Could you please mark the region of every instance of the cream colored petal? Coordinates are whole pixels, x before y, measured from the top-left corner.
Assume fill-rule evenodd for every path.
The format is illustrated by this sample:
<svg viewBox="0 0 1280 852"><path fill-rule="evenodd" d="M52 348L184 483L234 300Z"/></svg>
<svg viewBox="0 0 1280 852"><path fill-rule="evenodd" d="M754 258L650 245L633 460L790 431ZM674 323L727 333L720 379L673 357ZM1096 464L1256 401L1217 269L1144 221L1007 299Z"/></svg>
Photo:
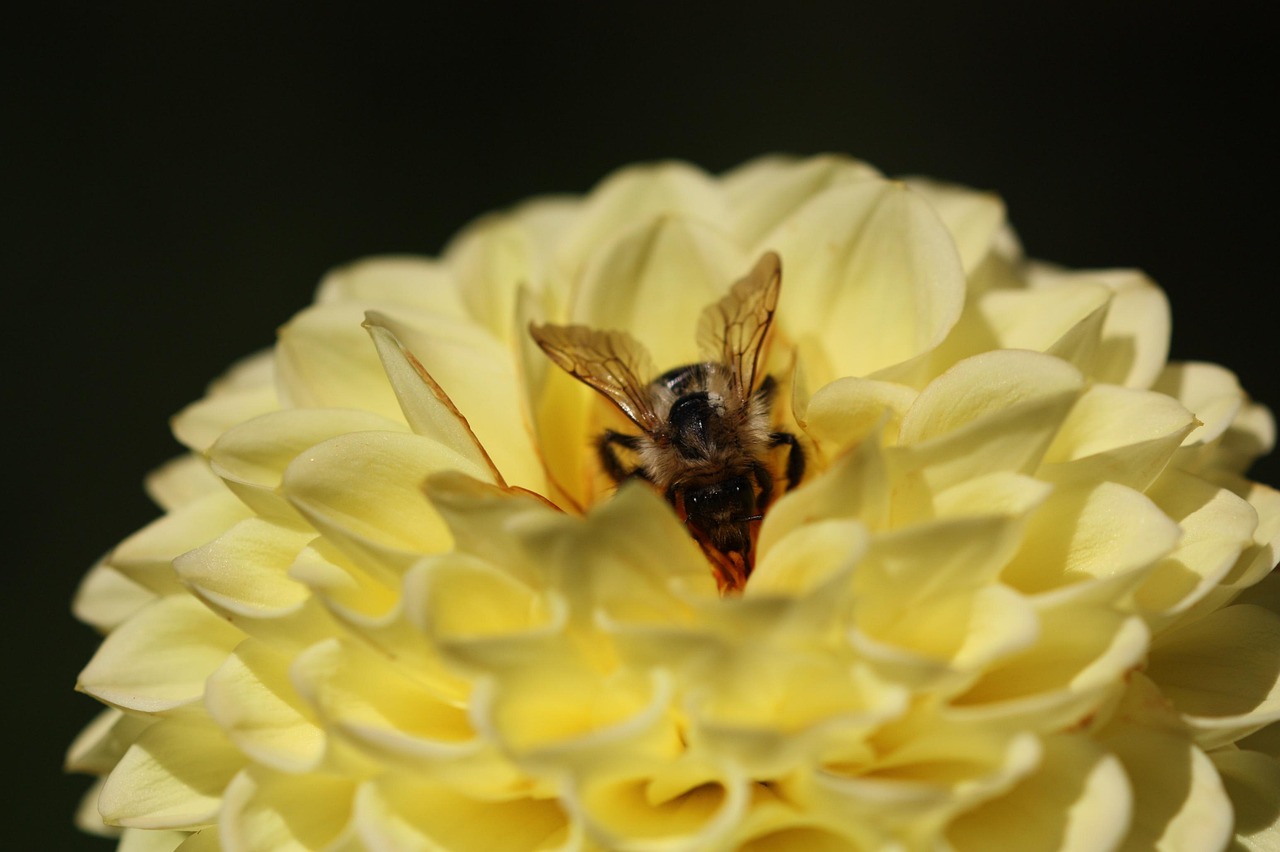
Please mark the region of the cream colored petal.
<svg viewBox="0 0 1280 852"><path fill-rule="evenodd" d="M711 178L696 167L682 162L669 161L652 164L628 166L606 177L584 198L578 218L565 231L558 245L555 259L560 273L571 279L576 277L595 248L612 241L620 232L640 223L667 216L714 222L727 221L727 207L719 188Z"/></svg>
<svg viewBox="0 0 1280 852"><path fill-rule="evenodd" d="M210 469L207 461L200 453L190 452L175 458L148 473L144 482L147 495L165 511L170 511L215 491L224 489L224 483Z"/></svg>
<svg viewBox="0 0 1280 852"><path fill-rule="evenodd" d="M186 849L183 844L191 836L188 832L159 830L125 829L122 833L117 852L172 852L180 848Z"/></svg>
<svg viewBox="0 0 1280 852"><path fill-rule="evenodd" d="M240 521L251 516L252 512L229 492L220 491L191 502L151 523L120 543L108 558L108 563L123 575L147 589L163 595L183 590L171 565L174 558L215 538Z"/></svg>
<svg viewBox="0 0 1280 852"><path fill-rule="evenodd" d="M557 800L522 797L499 801L469 797L445 782L420 778L405 774L387 774L362 786L356 798L354 824L359 837L368 849L380 852L486 852L499 849L515 852L580 848L576 831Z"/></svg>
<svg viewBox="0 0 1280 852"><path fill-rule="evenodd" d="M784 781L777 783L780 788L811 811L845 822L860 821L892 832L907 849L939 848L940 832L952 817L1004 792L1035 769L1041 759L1041 747L1036 737L973 726L956 726L925 719L928 730L911 730L901 745L888 741L882 745L880 758L870 766L848 767L832 766L816 771L803 787Z"/></svg>
<svg viewBox="0 0 1280 852"><path fill-rule="evenodd" d="M1176 547L1182 535L1180 527L1160 510L1148 497L1132 489L1110 482L1103 482L1092 487L1082 486L1065 487L1053 493L1031 517L1023 545L1000 574L1003 581L1024 592L1035 593L1113 578L1136 584L1150 567Z"/></svg>
<svg viewBox="0 0 1280 852"><path fill-rule="evenodd" d="M227 852L255 852L268 849L289 852L323 849L340 834L350 817L356 785L353 779L329 775L303 775L285 774L253 766L241 773L229 784L218 824L222 848Z"/></svg>
<svg viewBox="0 0 1280 852"><path fill-rule="evenodd" d="M696 344L697 322L702 310L722 297L733 283L749 270L754 259L748 256L727 235L700 221L662 216L621 232L618 237L591 255L575 292L569 320L595 329L628 331L647 347L660 371L702 360Z"/></svg>
<svg viewBox="0 0 1280 852"><path fill-rule="evenodd" d="M147 727L153 723L154 718L137 715L126 714L115 708L107 708L98 715L76 738L69 749L65 761L65 771L104 775L113 768L127 749Z"/></svg>
<svg viewBox="0 0 1280 852"><path fill-rule="evenodd" d="M1210 759L1199 749L1179 734L1132 724L1110 726L1102 741L1122 762L1134 794L1133 824L1121 849L1127 852L1179 852L1183 850L1219 850L1226 846L1233 827L1233 814L1221 780Z"/></svg>
<svg viewBox="0 0 1280 852"><path fill-rule="evenodd" d="M1167 365L1153 385L1153 389L1177 399L1194 413L1200 424L1184 441L1186 446L1209 443L1219 438L1228 428L1237 416L1245 402L1245 396L1234 373L1218 365L1199 362L1185 362Z"/></svg>
<svg viewBox="0 0 1280 852"><path fill-rule="evenodd" d="M258 514L288 522L301 523L300 517L279 492L285 468L305 450L330 438L351 432L372 431L405 431L402 422L357 409L289 409L263 415L234 426L224 433L209 450L210 467L238 496Z"/></svg>
<svg viewBox="0 0 1280 852"><path fill-rule="evenodd" d="M450 269L442 262L429 258L407 255L387 255L364 258L329 271L322 279L316 291L315 300L316 304L353 303L360 305L379 304L398 304L462 320L468 315Z"/></svg>
<svg viewBox="0 0 1280 852"><path fill-rule="evenodd" d="M327 725L349 727L362 726L392 730L442 743L456 743L474 739L475 733L467 717L466 708L414 678L412 672L349 641L331 639L316 645L297 657L291 667L291 677L298 691Z"/></svg>
<svg viewBox="0 0 1280 852"><path fill-rule="evenodd" d="M285 471L282 489L292 504L332 541L359 561L367 558L384 571L401 574L417 555L443 550L451 541L443 522L427 500L422 488L429 474L445 470L460 471L484 479L489 471L475 467L468 459L425 437L389 432L362 432L341 436L319 444L295 460Z"/></svg>
<svg viewBox="0 0 1280 852"><path fill-rule="evenodd" d="M730 229L739 243L745 246L758 246L762 238L812 198L833 185L846 182L881 177L880 172L868 164L837 153L804 158L793 158L774 155L753 159L723 174L720 183L728 203Z"/></svg>
<svg viewBox="0 0 1280 852"><path fill-rule="evenodd" d="M1280 718L1280 616L1255 605L1235 605L1216 612L1160 636L1154 641L1145 672L1197 732L1197 741L1207 749L1229 743Z"/></svg>
<svg viewBox="0 0 1280 852"><path fill-rule="evenodd" d="M774 230L760 244L781 254L785 278L778 311L778 325L793 338L809 331L820 335L836 375L816 377L818 385L842 375L864 376L914 358L940 343L960 315L965 285L959 253L949 232L925 200L899 183L871 179L838 184L816 196Z"/></svg>
<svg viewBox="0 0 1280 852"><path fill-rule="evenodd" d="M670 715L671 681L662 672L642 673L618 669L608 673L594 672L568 656L559 661L541 660L536 665L504 672L500 678L486 683L474 695L470 715L481 732L524 766L551 771L589 772L601 766L626 766L642 759L665 760L677 753L681 746Z"/></svg>
<svg viewBox="0 0 1280 852"><path fill-rule="evenodd" d="M1046 453L1038 474L1051 481L1063 483L1109 480L1144 491L1164 468L1184 439L1196 426L1193 414L1175 400L1160 393L1094 383L1078 399Z"/></svg>
<svg viewBox="0 0 1280 852"><path fill-rule="evenodd" d="M899 436L899 446L889 451L891 467L919 478L911 490L901 489L899 497L910 514L912 502L968 479L998 471L1029 473L1035 469L1081 390L1083 381L1077 370L1056 358L1029 352L1010 350L986 353L961 362L926 387L904 417Z"/></svg>
<svg viewBox="0 0 1280 852"><path fill-rule="evenodd" d="M452 402L507 483L537 491L544 490L545 476L529 431L522 421L524 395L513 352L478 326L427 315L403 315L381 312L379 323L393 334L405 351L410 353Z"/></svg>
<svg viewBox="0 0 1280 852"><path fill-rule="evenodd" d="M887 525L890 496L890 484L879 442L873 437L835 460L829 469L806 481L802 487L785 494L769 508L761 528L757 548L762 561L767 560L772 552L785 537L813 523L826 520L855 520L875 531Z"/></svg>
<svg viewBox="0 0 1280 852"><path fill-rule="evenodd" d="M195 599L187 596L175 596L157 600L109 635L80 675L76 688L109 704L149 714L160 714L199 700L203 694L205 678L219 667L244 634L215 615Z"/></svg>
<svg viewBox="0 0 1280 852"><path fill-rule="evenodd" d="M297 694L289 680L288 669L290 658L276 653L260 642L248 640L239 645L233 653L207 680L205 704L211 717L239 749L259 763L288 772L298 772L314 768L321 759L325 747L324 734L314 719L314 715Z"/></svg>
<svg viewBox="0 0 1280 852"><path fill-rule="evenodd" d="M105 778L97 778L81 797L73 816L73 822L76 828L93 836L111 839L119 838L122 834L122 830L117 826L108 825L104 823L98 808L98 801L101 790L105 783Z"/></svg>
<svg viewBox="0 0 1280 852"><path fill-rule="evenodd" d="M722 848L726 836L741 818L749 802L747 779L730 767L706 767L706 781L680 794L654 801L651 790L651 775L643 769L602 774L584 779L567 792L566 803L572 813L582 820L589 836L603 848L625 852L684 852Z"/></svg>
<svg viewBox="0 0 1280 852"><path fill-rule="evenodd" d="M1256 852L1280 848L1280 799L1276 796L1280 786L1280 761L1269 755L1243 750L1222 750L1210 755L1221 777L1235 816L1235 838L1239 848Z"/></svg>
<svg viewBox="0 0 1280 852"><path fill-rule="evenodd" d="M769 552L759 557L744 593L751 596L772 596L777 595L795 597L813 593L824 585L838 583L846 577L866 551L869 538L865 525L857 521L814 519L783 536L776 544L772 543Z"/></svg>
<svg viewBox="0 0 1280 852"><path fill-rule="evenodd" d="M1033 288L1049 288L1086 282L1106 286L1114 292L1103 329L1103 339L1095 361L1096 368L1090 377L1101 382L1137 388L1150 388L1164 367L1169 349L1171 322L1168 300L1162 290L1142 273L1130 270L1097 270L1069 272L1035 264L1028 270L1028 283Z"/></svg>
<svg viewBox="0 0 1280 852"><path fill-rule="evenodd" d="M287 571L290 577L306 585L328 610L337 615L360 613L371 615L381 615L392 609L398 603L400 591L395 578L379 567L362 563L348 556L332 543L318 538L301 551Z"/></svg>
<svg viewBox="0 0 1280 852"><path fill-rule="evenodd" d="M961 257L966 274L972 273L987 256L1004 224L1006 206L997 195L987 192L978 192L966 187L921 177L913 177L904 180L908 187L925 198L951 233Z"/></svg>
<svg viewBox="0 0 1280 852"><path fill-rule="evenodd" d="M222 847L217 826L209 826L189 835L177 849L176 852L222 852Z"/></svg>
<svg viewBox="0 0 1280 852"><path fill-rule="evenodd" d="M1179 524L1183 533L1177 547L1159 563L1137 592L1136 602L1149 613L1174 614L1188 609L1215 588L1234 566L1244 549L1252 544L1258 521L1258 514L1249 503L1227 490L1176 469L1170 469L1147 491L1147 495L1173 520Z"/></svg>
<svg viewBox="0 0 1280 852"><path fill-rule="evenodd" d="M225 609L262 616L294 610L310 596L306 586L287 576L287 570L298 554L315 536L314 530L293 528L256 517L242 521L208 544L187 552L175 560L174 565L179 577L206 599Z"/></svg>
<svg viewBox="0 0 1280 852"><path fill-rule="evenodd" d="M221 434L236 424L271 411L278 410L281 406L276 389L270 386L243 389L206 397L187 406L171 419L171 428L176 439L191 450L201 453L208 449Z"/></svg>
<svg viewBox="0 0 1280 852"><path fill-rule="evenodd" d="M373 339L408 423L415 433L434 440L467 460L472 467L489 470L489 478L502 485L502 477L465 419L444 391L404 347L387 324L387 317L371 311L365 323Z"/></svg>
<svg viewBox="0 0 1280 852"><path fill-rule="evenodd" d="M1113 297L1111 289L1103 285L1081 280L1050 288L993 291L983 295L977 305L999 348L1019 348L1045 352L1060 344L1066 336L1083 323L1090 323L1092 317L1100 311L1098 330L1100 340L1103 318ZM1093 360L1085 356L1085 364L1077 364L1083 368Z"/></svg>
<svg viewBox="0 0 1280 852"><path fill-rule="evenodd" d="M1244 473L1257 458L1272 451L1276 443L1276 425L1274 415L1267 406L1247 401L1222 437L1209 462L1210 466L1237 473Z"/></svg>
<svg viewBox="0 0 1280 852"><path fill-rule="evenodd" d="M831 458L869 436L878 426L884 428L884 441L889 444L896 444L902 419L917 398L917 392L909 387L894 383L854 377L838 378L814 392L804 409L796 412L797 419L807 435L827 458Z"/></svg>
<svg viewBox="0 0 1280 852"><path fill-rule="evenodd" d="M457 282L456 290L466 316L500 340L509 340L515 328L513 322L517 293L521 285L540 288L548 273L545 249L519 218L508 214L497 214L484 217L468 226L450 241L444 252L445 261Z"/></svg>
<svg viewBox="0 0 1280 852"><path fill-rule="evenodd" d="M1109 610L1063 605L1040 613L1039 640L989 667L968 690L952 699L945 713L950 718L969 720L991 720L1044 732L1061 730L1082 722L1120 689L1127 672L1139 665L1148 647L1148 632L1137 617L1124 617Z"/></svg>
<svg viewBox="0 0 1280 852"><path fill-rule="evenodd" d="M99 808L109 824L150 829L192 829L210 825L216 820L226 785L245 764L246 760L211 721L201 716L186 716L180 719L164 719L151 726L126 753L108 778L99 798Z"/></svg>
<svg viewBox="0 0 1280 852"><path fill-rule="evenodd" d="M687 738L716 755L732 761L756 778L774 778L826 759L830 751L844 752L885 721L904 714L909 696L905 688L882 680L867 667L825 649L813 652L765 647L741 651L721 659L711 658L684 702L692 722Z"/></svg>
<svg viewBox="0 0 1280 852"><path fill-rule="evenodd" d="M1039 768L1005 795L959 817L947 828L947 838L957 852L987 852L998 848L1023 852L1104 852L1117 849L1128 831L1133 792L1120 762L1084 737L1060 735L1044 738L1045 753Z"/></svg>
<svg viewBox="0 0 1280 852"><path fill-rule="evenodd" d="M1217 610L1270 575L1280 557L1280 493L1268 486L1246 480L1233 474L1217 472L1205 474L1209 480L1226 488L1249 503L1257 514L1258 523L1253 533L1252 543L1246 547L1229 572L1195 605L1185 613L1184 618L1188 619Z"/></svg>
<svg viewBox="0 0 1280 852"><path fill-rule="evenodd" d="M538 591L521 582L508 571L465 554L450 553L425 560L414 568L412 585L407 580L404 595L417 620L435 641L448 645L455 643L525 633L549 626L553 618L547 599Z"/></svg>
<svg viewBox="0 0 1280 852"><path fill-rule="evenodd" d="M81 580L72 603L72 612L77 619L104 633L113 629L126 620L155 598L155 594L131 580L104 562L98 562Z"/></svg>
<svg viewBox="0 0 1280 852"><path fill-rule="evenodd" d="M400 408L373 345L362 326L368 306L354 303L332 303L312 306L298 313L279 330L276 348L280 397L287 407L316 408L357 408L395 420L402 420Z"/></svg>

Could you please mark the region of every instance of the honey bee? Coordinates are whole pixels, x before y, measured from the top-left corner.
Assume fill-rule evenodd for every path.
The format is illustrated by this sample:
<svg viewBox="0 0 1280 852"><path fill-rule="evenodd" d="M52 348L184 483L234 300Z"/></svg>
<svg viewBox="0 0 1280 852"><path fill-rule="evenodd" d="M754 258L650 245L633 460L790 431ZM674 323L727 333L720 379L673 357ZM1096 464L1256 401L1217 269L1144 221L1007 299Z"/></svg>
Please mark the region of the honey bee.
<svg viewBox="0 0 1280 852"><path fill-rule="evenodd" d="M617 485L628 479L644 479L666 496L709 558L721 593L741 591L753 567L752 547L758 523L774 495L774 479L768 463L772 452L786 447L785 478L788 490L798 485L805 471L805 453L793 433L772 430L771 409L777 386L773 377L766 375L757 383L757 373L781 288L781 264L777 253L767 252L724 298L703 309L696 334L702 361L674 368L657 376L647 349L627 332L597 330L579 325L530 324L530 335L554 363L613 402L640 430L640 435L606 429L595 444L603 470Z"/></svg>

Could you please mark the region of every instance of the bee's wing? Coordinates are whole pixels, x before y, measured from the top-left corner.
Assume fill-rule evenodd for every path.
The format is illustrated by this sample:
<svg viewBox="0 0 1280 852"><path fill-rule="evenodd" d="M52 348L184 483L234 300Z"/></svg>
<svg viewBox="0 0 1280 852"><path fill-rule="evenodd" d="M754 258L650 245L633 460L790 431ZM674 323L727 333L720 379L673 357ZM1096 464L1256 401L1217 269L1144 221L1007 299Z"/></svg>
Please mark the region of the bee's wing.
<svg viewBox="0 0 1280 852"><path fill-rule="evenodd" d="M781 265L779 256L771 251L764 254L748 274L735 283L727 295L703 311L698 325L698 344L705 359L727 365L736 392L745 400L754 388L759 358L777 305L781 279Z"/></svg>
<svg viewBox="0 0 1280 852"><path fill-rule="evenodd" d="M594 330L580 325L530 324L530 332L534 340L559 367L607 397L635 423L647 432L654 432L662 423L653 408L648 391L648 382L656 374L649 354L642 344L626 332Z"/></svg>

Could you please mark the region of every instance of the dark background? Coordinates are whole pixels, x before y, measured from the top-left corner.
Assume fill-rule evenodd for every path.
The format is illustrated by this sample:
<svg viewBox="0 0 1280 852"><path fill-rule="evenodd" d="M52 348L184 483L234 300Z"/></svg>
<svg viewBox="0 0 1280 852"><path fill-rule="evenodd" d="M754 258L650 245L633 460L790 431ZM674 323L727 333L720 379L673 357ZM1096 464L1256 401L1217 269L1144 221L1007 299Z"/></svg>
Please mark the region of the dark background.
<svg viewBox="0 0 1280 852"><path fill-rule="evenodd" d="M233 360L272 342L275 328L304 306L325 269L374 252L434 253L469 218L536 193L584 190L626 162L679 156L717 172L760 153L845 151L894 174L924 173L1000 192L1029 253L1073 267L1130 266L1144 269L1168 290L1174 311L1173 357L1226 363L1255 396L1280 408L1270 303L1275 253L1275 135L1263 129L1276 107L1275 39L1258 14L1224 1L1174 13L1165 4L1065 5L1058 11L964 3L710 5L653 3L472 5L463 10L371 4L313 7L225 3L51 8L41 18L7 22L4 35L3 232L8 290L5 378L8 479L18 549L4 573L6 768L22 792L7 795L4 848L101 849L68 823L85 779L61 775L62 750L98 705L71 688L98 639L69 616L68 601L81 574L103 551L156 514L140 488L143 474L178 451L166 421ZM1256 478L1280 483L1274 458L1254 470Z"/></svg>

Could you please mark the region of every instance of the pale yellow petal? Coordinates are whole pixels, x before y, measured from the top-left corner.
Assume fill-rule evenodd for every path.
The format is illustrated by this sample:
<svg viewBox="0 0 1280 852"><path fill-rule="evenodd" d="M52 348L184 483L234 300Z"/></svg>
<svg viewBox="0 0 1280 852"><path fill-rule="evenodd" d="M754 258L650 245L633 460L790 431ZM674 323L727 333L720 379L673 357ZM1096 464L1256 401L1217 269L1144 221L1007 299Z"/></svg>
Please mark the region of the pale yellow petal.
<svg viewBox="0 0 1280 852"><path fill-rule="evenodd" d="M1235 838L1238 848L1255 852L1280 848L1280 799L1276 796L1280 788L1280 762L1270 755L1244 750L1221 750L1210 755L1221 777L1235 815Z"/></svg>
<svg viewBox="0 0 1280 852"><path fill-rule="evenodd" d="M792 158L775 155L756 158L721 175L720 184L729 205L730 230L743 246L758 246L765 236L812 198L831 186L841 183L879 177L880 173L868 164L843 155L827 154L806 158Z"/></svg>
<svg viewBox="0 0 1280 852"><path fill-rule="evenodd" d="M478 326L424 314L410 316L382 311L379 321L414 358L454 405L507 483L539 491L544 487L545 475L532 441L532 434L523 422L524 392L513 352Z"/></svg>
<svg viewBox="0 0 1280 852"><path fill-rule="evenodd" d="M571 279L577 276L596 247L609 243L621 232L635 225L667 216L721 223L727 219L725 199L711 177L690 164L674 161L653 164L625 167L606 177L586 196L576 219L563 235L556 250L556 264L562 274Z"/></svg>
<svg viewBox="0 0 1280 852"><path fill-rule="evenodd" d="M747 256L727 235L700 221L663 216L626 230L591 256L574 294L570 321L598 329L628 331L647 347L660 371L702 360L696 344L697 321L703 309L723 296L732 284L749 270L755 259ZM645 381L655 377L640 376Z"/></svg>
<svg viewBox="0 0 1280 852"><path fill-rule="evenodd" d="M178 441L196 452L204 452L224 432L236 424L251 418L281 408L275 386L267 385L235 390L220 394L208 396L187 406L172 419L171 428Z"/></svg>
<svg viewBox="0 0 1280 852"><path fill-rule="evenodd" d="M223 662L243 636L241 632L216 615L192 597L175 596L155 601L108 636L80 675L76 689L90 694L109 704L145 713L160 714L199 700L203 694L205 678Z"/></svg>
<svg viewBox="0 0 1280 852"><path fill-rule="evenodd" d="M1272 451L1276 442L1276 425L1274 415L1266 405L1247 401L1222 437L1209 462L1211 466L1233 472L1243 474L1256 459Z"/></svg>
<svg viewBox="0 0 1280 852"><path fill-rule="evenodd" d="M215 538L240 521L253 515L247 506L229 492L219 491L193 501L163 516L122 541L108 558L108 563L126 577L154 593L167 594L182 590L171 562L178 556Z"/></svg>
<svg viewBox="0 0 1280 852"><path fill-rule="evenodd" d="M896 444L902 419L917 398L917 392L908 386L887 382L854 377L842 377L814 391L803 410L796 411L797 419L807 435L824 455L830 458L868 437L878 427L883 428L885 443Z"/></svg>
<svg viewBox="0 0 1280 852"><path fill-rule="evenodd" d="M406 349L387 325L388 320L381 314L372 311L367 318L366 323L408 423L415 433L431 439L468 460L471 468L489 469L489 478L501 484L501 476L466 420L443 390Z"/></svg>
<svg viewBox="0 0 1280 852"><path fill-rule="evenodd" d="M155 598L155 594L122 574L101 560L83 577L76 591L71 610L76 618L104 633L118 626Z"/></svg>
<svg viewBox="0 0 1280 852"><path fill-rule="evenodd" d="M247 761L206 717L186 716L179 719L164 719L151 726L126 753L108 778L99 798L99 807L105 820L110 824L143 828L199 828L213 823L222 804L222 796L227 784Z"/></svg>
<svg viewBox="0 0 1280 852"><path fill-rule="evenodd" d="M937 491L974 477L997 471L1029 473L1035 469L1084 385L1079 372L1065 362L1052 357L1023 351L1010 350L986 353L961 362L926 387L903 419L898 446L889 451L890 459L901 472L914 472L921 481L914 487ZM900 498L907 502L928 498L904 490Z"/></svg>
<svg viewBox="0 0 1280 852"><path fill-rule="evenodd" d="M155 720L151 717L125 713L115 708L107 708L98 715L76 738L69 749L65 761L65 769L70 772L104 775L112 769L126 750Z"/></svg>
<svg viewBox="0 0 1280 852"><path fill-rule="evenodd" d="M1193 415L1177 401L1160 393L1094 383L1078 399L1046 453L1038 474L1051 481L1063 483L1109 480L1144 491L1157 477L1196 424Z"/></svg>
<svg viewBox="0 0 1280 852"><path fill-rule="evenodd" d="M317 288L315 298L316 304L353 303L360 305L379 304L395 304L428 311L461 320L468 315L450 269L443 263L433 259L409 255L386 255L365 258L336 268L325 274Z"/></svg>
<svg viewBox="0 0 1280 852"><path fill-rule="evenodd" d="M280 395L287 407L322 408L358 408L395 420L403 420L399 406L373 344L362 326L368 305L353 303L331 303L310 307L297 314L279 330L276 347Z"/></svg>
<svg viewBox="0 0 1280 852"><path fill-rule="evenodd" d="M1042 265L1032 265L1028 272L1028 282L1031 288L1049 288L1086 282L1105 286L1113 292L1091 378L1101 382L1137 388L1150 388L1164 367L1169 349L1171 319L1168 301L1162 290L1142 273L1130 270L1097 270L1069 272Z"/></svg>
<svg viewBox="0 0 1280 852"><path fill-rule="evenodd" d="M429 475L442 470L461 471L483 479L488 473L435 441L415 435L390 432L365 432L348 434L322 443L296 459L285 471L283 489L290 502L333 542L359 560L366 558L383 570L401 574L418 554L440 551L451 541L443 522L427 500L422 488Z"/></svg>
<svg viewBox="0 0 1280 852"><path fill-rule="evenodd" d="M1280 641L1280 615L1253 605L1234 605L1160 635L1153 644L1146 672L1196 732L1198 741L1205 749L1220 746L1280 719Z"/></svg>
<svg viewBox="0 0 1280 852"><path fill-rule="evenodd" d="M101 790L105 783L105 778L97 778L85 792L80 799L73 816L73 821L76 828L91 835L99 837L112 839L121 837L122 831L118 826L106 825L98 808L98 801Z"/></svg>
<svg viewBox="0 0 1280 852"><path fill-rule="evenodd" d="M1128 831L1132 796L1130 784L1119 761L1082 736L1055 735L1044 739L1044 756L1039 767L1008 794L987 803L955 820L948 828L947 837L957 852L983 852L1000 849L1022 852L1105 852L1117 849Z"/></svg>
<svg viewBox="0 0 1280 852"><path fill-rule="evenodd" d="M1182 529L1182 537L1173 551L1159 562L1137 593L1136 602L1151 614L1160 613L1168 615L1187 610L1217 587L1235 565L1242 552L1253 543L1258 521L1258 514L1249 503L1227 490L1176 469L1170 469L1147 491L1147 495Z"/></svg>
<svg viewBox="0 0 1280 852"><path fill-rule="evenodd" d="M337 837L350 818L356 786L356 780L339 776L314 774L302 775L284 774L258 767L253 767L240 773L229 785L218 824L222 848L228 852L255 852L268 849L289 852L322 849Z"/></svg>
<svg viewBox="0 0 1280 852"><path fill-rule="evenodd" d="M240 644L233 653L207 680L205 702L209 714L238 748L258 762L285 771L298 772L312 768L319 762L324 750L324 733L316 723L313 714L297 694L288 678L289 657L274 652L261 643L249 640Z"/></svg>
<svg viewBox="0 0 1280 852"><path fill-rule="evenodd" d="M1143 494L1116 483L1103 482L1095 486L1064 487L1052 494L1032 517L1022 547L1000 574L1003 581L1022 591L1033 593L1113 578L1136 585L1156 562L1174 549L1182 536L1180 527Z"/></svg>
<svg viewBox="0 0 1280 852"><path fill-rule="evenodd" d="M581 837L556 799L519 797L503 800L485 800L467 796L446 782L390 773L363 785L356 798L354 825L358 835L368 849L383 852L486 852L499 849L515 852L580 848Z"/></svg>
<svg viewBox="0 0 1280 852"><path fill-rule="evenodd" d="M1121 760L1134 792L1133 822L1122 848L1126 852L1180 852L1184 850L1218 850L1224 848L1232 832L1233 814L1220 777L1209 758L1186 738L1175 733L1131 724L1110 727L1102 742Z"/></svg>
<svg viewBox="0 0 1280 852"><path fill-rule="evenodd" d="M189 551L176 559L174 565L179 577L206 599L227 610L262 616L294 610L310 596L306 586L287 576L287 570L299 553L316 535L313 530L295 528L255 517L238 523L225 533L204 546Z"/></svg>
<svg viewBox="0 0 1280 852"><path fill-rule="evenodd" d="M159 830L124 829L116 852L171 852L183 846L183 843L191 836L188 832Z"/></svg>
<svg viewBox="0 0 1280 852"><path fill-rule="evenodd" d="M208 451L211 468L233 492L259 515L296 523L301 522L298 514L279 492L285 468L305 450L330 438L351 432L372 431L406 431L402 422L357 409L287 409L252 418L227 430Z"/></svg>
<svg viewBox="0 0 1280 852"><path fill-rule="evenodd" d="M1196 415L1199 425L1185 440L1185 445L1205 444L1216 440L1228 429L1245 403L1245 396L1234 373L1218 365L1200 362L1187 362L1168 365L1156 380L1153 389L1177 399Z"/></svg>
<svg viewBox="0 0 1280 852"><path fill-rule="evenodd" d="M842 375L864 376L915 358L940 343L961 313L965 283L959 254L948 230L925 201L902 184L872 179L837 184L816 196L771 232L760 244L780 253L785 274L777 321L790 336L813 333L820 337L835 374L815 377L818 385Z"/></svg>
<svg viewBox="0 0 1280 852"><path fill-rule="evenodd" d="M166 511L170 511L224 487L223 482L210 470L207 460L199 453L191 452L176 457L148 473L144 481L147 494L156 504Z"/></svg>
<svg viewBox="0 0 1280 852"><path fill-rule="evenodd" d="M1004 223L1005 205L997 195L987 192L979 192L958 185L921 177L913 177L905 180L906 185L926 199L950 232L956 244L966 274L972 273L988 255Z"/></svg>

